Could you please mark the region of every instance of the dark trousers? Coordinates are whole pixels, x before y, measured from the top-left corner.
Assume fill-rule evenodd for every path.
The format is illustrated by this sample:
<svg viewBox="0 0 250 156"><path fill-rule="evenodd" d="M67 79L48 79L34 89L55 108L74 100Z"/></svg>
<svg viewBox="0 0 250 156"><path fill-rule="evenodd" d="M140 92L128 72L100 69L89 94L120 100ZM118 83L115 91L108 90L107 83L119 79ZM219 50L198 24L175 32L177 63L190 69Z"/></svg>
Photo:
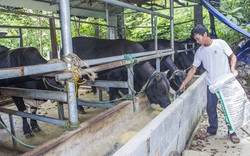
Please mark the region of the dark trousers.
<svg viewBox="0 0 250 156"><path fill-rule="evenodd" d="M218 122L217 107L218 99L216 95L216 94L211 93L207 85L207 112L208 117L209 127L207 127L207 132L211 134L216 134L218 127Z"/></svg>

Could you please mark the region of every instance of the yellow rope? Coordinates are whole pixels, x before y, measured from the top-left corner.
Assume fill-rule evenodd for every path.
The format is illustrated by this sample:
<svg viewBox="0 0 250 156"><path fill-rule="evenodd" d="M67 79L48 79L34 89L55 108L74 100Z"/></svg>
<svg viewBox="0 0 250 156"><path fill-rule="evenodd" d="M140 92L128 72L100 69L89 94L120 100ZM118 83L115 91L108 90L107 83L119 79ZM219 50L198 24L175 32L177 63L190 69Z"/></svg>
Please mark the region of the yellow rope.
<svg viewBox="0 0 250 156"><path fill-rule="evenodd" d="M78 81L81 76L82 75L80 75L76 72L74 72L74 78L73 78L75 86L75 93L73 98L72 101L73 102L76 98L78 91L78 85L82 85L82 84L86 83L87 80L85 79L83 79L83 82L78 82ZM78 70L76 68L73 70Z"/></svg>
<svg viewBox="0 0 250 156"><path fill-rule="evenodd" d="M72 101L73 102L76 98L78 92L77 88L78 90L78 85L82 85L82 84L86 83L86 79L84 79L84 77L82 82L78 82L80 78L82 78L81 72L81 68L84 67L89 67L89 65L88 65L75 54L73 52L72 54L68 54L63 60L68 63L72 63L72 67L71 68L69 67L64 70L64 72L72 72L73 76L74 75L72 79L70 80L73 80L75 85L75 93L73 98ZM87 73L86 71L86 74L89 78L91 81L94 81L97 76L96 75L94 72L88 71ZM71 61L68 60L71 59ZM68 58L70 59L67 59Z"/></svg>

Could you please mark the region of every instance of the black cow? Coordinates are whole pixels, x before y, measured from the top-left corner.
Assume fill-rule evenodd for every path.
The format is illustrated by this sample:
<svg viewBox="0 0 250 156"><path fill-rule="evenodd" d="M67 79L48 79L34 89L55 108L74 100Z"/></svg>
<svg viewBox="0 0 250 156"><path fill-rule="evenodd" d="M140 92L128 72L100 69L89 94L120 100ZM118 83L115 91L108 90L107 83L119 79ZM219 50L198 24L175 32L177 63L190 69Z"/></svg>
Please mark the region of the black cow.
<svg viewBox="0 0 250 156"><path fill-rule="evenodd" d="M179 70L183 70L187 73L192 66L194 55L192 51L187 51L189 52L183 52L177 53L177 51L174 55L174 62L177 67ZM170 47L170 40L166 39L158 39L158 48L161 49L166 49ZM184 46L183 42L174 41L174 50L176 51L181 50L185 50L185 46ZM200 75L203 72L202 67L199 67L199 70L197 70L196 74ZM154 42L154 40L150 40L148 41L143 41L146 42ZM154 46L154 44L150 45L153 46Z"/></svg>
<svg viewBox="0 0 250 156"><path fill-rule="evenodd" d="M0 52L3 51L9 50L10 49L2 45L0 45Z"/></svg>
<svg viewBox="0 0 250 156"><path fill-rule="evenodd" d="M22 66L33 65L43 64L47 63L47 60L46 60L41 56L39 51L35 48L31 47L26 47L28 48L17 48L19 49L1 51L0 54L0 68L5 68ZM57 88L63 88L64 86L60 84L57 83L54 79L50 78L38 78L34 79L28 76L23 76L23 77L0 80L0 86L11 87L25 88L28 89L57 90ZM23 129L25 137L28 138L34 136L33 132L37 132L41 131L41 129L38 125L36 120L31 119L30 123L32 130L31 132L31 130L27 120L27 118L22 118L23 120ZM23 111L27 108L26 107L24 103L23 98L13 96L12 98L19 111ZM37 113L34 110L33 114ZM54 87L51 86L56 86Z"/></svg>
<svg viewBox="0 0 250 156"><path fill-rule="evenodd" d="M175 64L172 60L170 56L166 56L161 59L160 66L161 70L164 71L169 70L167 77L169 79L171 88L175 90L176 92L179 88L179 87L184 80L186 76L186 73L183 71L179 70ZM138 42L148 51L154 51L155 49L155 40L146 40L148 41ZM158 45L157 43L158 49L159 50L164 50L168 48L170 48L170 43L169 39L168 42L162 39L158 39ZM175 44L175 48L173 49L180 49L184 48L183 45ZM150 60L151 64L155 67L156 63L155 59L151 59L153 60ZM161 43L164 42L164 44Z"/></svg>
<svg viewBox="0 0 250 156"><path fill-rule="evenodd" d="M135 42L130 41L122 39L114 40L100 39L85 37L76 37L72 39L73 47L73 52L78 55L82 59L91 59L107 57L125 54L132 54L138 52L144 52L145 50L141 45ZM155 72L155 70L150 63L142 62L134 66L135 72L135 88L141 88L147 82L144 80L150 80L145 90L147 96L151 103L155 103L159 105L164 108L168 106L171 102L169 98L169 83L166 77L165 73ZM125 67L115 69L103 72L101 73L105 73L107 80L127 80L127 71ZM117 89L110 89L110 92L111 100L119 96Z"/></svg>

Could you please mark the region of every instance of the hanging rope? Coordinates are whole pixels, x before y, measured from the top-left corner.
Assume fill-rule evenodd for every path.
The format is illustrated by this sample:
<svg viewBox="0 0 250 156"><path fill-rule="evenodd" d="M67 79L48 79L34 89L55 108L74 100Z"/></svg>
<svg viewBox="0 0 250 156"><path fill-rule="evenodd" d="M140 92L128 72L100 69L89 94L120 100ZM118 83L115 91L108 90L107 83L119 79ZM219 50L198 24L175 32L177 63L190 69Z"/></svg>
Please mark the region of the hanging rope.
<svg viewBox="0 0 250 156"><path fill-rule="evenodd" d="M139 63L140 62L136 59L135 58L135 57L130 54L125 54L124 56L124 60L130 60L130 65L132 65L132 66Z"/></svg>
<svg viewBox="0 0 250 156"><path fill-rule="evenodd" d="M150 77L147 81L143 86L139 93L140 93L144 92L148 84L153 76L157 71L154 71Z"/></svg>
<svg viewBox="0 0 250 156"><path fill-rule="evenodd" d="M86 83L87 80L82 77L82 68L85 67L89 67L89 65L78 57L76 54L72 53L71 53L67 55L66 55L63 60L68 63L70 63L72 64L72 68L71 69L69 68L65 69L65 72L72 72L73 76L74 75L72 79L70 80L74 81L75 87L75 92L74 96L72 100L73 102L76 98L77 94L78 85L82 85L82 84ZM88 77L90 81L94 82L97 77L97 74L91 71L84 71L85 73ZM82 82L79 82L80 78Z"/></svg>
<svg viewBox="0 0 250 156"><path fill-rule="evenodd" d="M178 69L174 71L171 75L169 79L170 80L174 79L175 76L177 76L175 75L181 71Z"/></svg>
<svg viewBox="0 0 250 156"><path fill-rule="evenodd" d="M178 69L174 71L171 75L169 79L169 81L172 81L176 86L180 87L175 80L176 79L174 79L178 72L179 74L180 70Z"/></svg>
<svg viewBox="0 0 250 156"><path fill-rule="evenodd" d="M47 89L48 89L47 85L57 90L62 91L66 91L66 85L64 88L60 88L52 84L44 77L42 79L44 84Z"/></svg>
<svg viewBox="0 0 250 156"><path fill-rule="evenodd" d="M78 120L78 122L73 124L72 122L71 124L69 120L67 120L64 125L64 130L66 131L75 129L79 127L80 123Z"/></svg>
<svg viewBox="0 0 250 156"><path fill-rule="evenodd" d="M73 53L66 55L64 61L68 63L72 63L72 70L70 70L74 75L74 81L79 80L79 78L82 78L81 72L81 68L85 67L89 67L89 65L78 57L76 54ZM84 71L85 73L88 77L90 81L95 82L93 81L97 78L97 74L91 71ZM67 71L69 71L68 67L66 70ZM70 59L71 61L71 62L69 61Z"/></svg>

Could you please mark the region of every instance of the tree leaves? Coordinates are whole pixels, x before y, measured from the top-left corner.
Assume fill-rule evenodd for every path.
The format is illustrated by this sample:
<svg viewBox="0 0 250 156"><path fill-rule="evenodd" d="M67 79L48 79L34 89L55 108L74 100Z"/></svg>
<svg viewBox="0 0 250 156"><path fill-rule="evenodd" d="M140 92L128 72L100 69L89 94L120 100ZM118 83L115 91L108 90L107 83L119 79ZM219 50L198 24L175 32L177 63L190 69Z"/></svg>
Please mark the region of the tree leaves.
<svg viewBox="0 0 250 156"><path fill-rule="evenodd" d="M151 22L151 15L145 13L135 12L129 9L125 9L125 15L126 35L127 39L135 41L141 41L151 39L152 35ZM250 0L222 0L220 6L219 11L232 21L250 33ZM193 7L174 8L174 35L175 39L180 41L190 37L190 32L194 25L193 21L194 14ZM50 34L49 30L22 29L24 44L24 46L33 46L40 50L43 56L46 57L47 51L51 51ZM47 18L19 15L11 13L1 12L0 17L0 21L2 25L22 26L26 26L49 27L49 22ZM75 16L71 18L77 21L83 21L88 23L75 24L73 21L71 27L72 33L72 37L80 35L82 36L95 37L95 27L92 23L98 23L106 25L106 21L102 19L87 18L78 20ZM217 35L225 40L230 44L238 40L244 36L226 26L218 20L216 18L215 21ZM159 17L157 26L158 38L170 39L170 20ZM12 39L1 39L1 44L11 48L15 48L19 47L18 38ZM99 38L107 38L107 27L99 25L98 30L99 34ZM19 34L18 29L0 28L0 31L7 31L9 36L18 36ZM203 23L209 28L210 23L207 9L203 9L203 16L204 20ZM26 13L47 14L47 12L21 9L17 9ZM169 9L159 10L155 8L150 8L162 14L169 15ZM57 29L57 37L58 45L60 42L60 33ZM156 1L159 5L163 6L162 1ZM59 21L56 21L56 27L60 27ZM174 3L175 7L180 5Z"/></svg>

